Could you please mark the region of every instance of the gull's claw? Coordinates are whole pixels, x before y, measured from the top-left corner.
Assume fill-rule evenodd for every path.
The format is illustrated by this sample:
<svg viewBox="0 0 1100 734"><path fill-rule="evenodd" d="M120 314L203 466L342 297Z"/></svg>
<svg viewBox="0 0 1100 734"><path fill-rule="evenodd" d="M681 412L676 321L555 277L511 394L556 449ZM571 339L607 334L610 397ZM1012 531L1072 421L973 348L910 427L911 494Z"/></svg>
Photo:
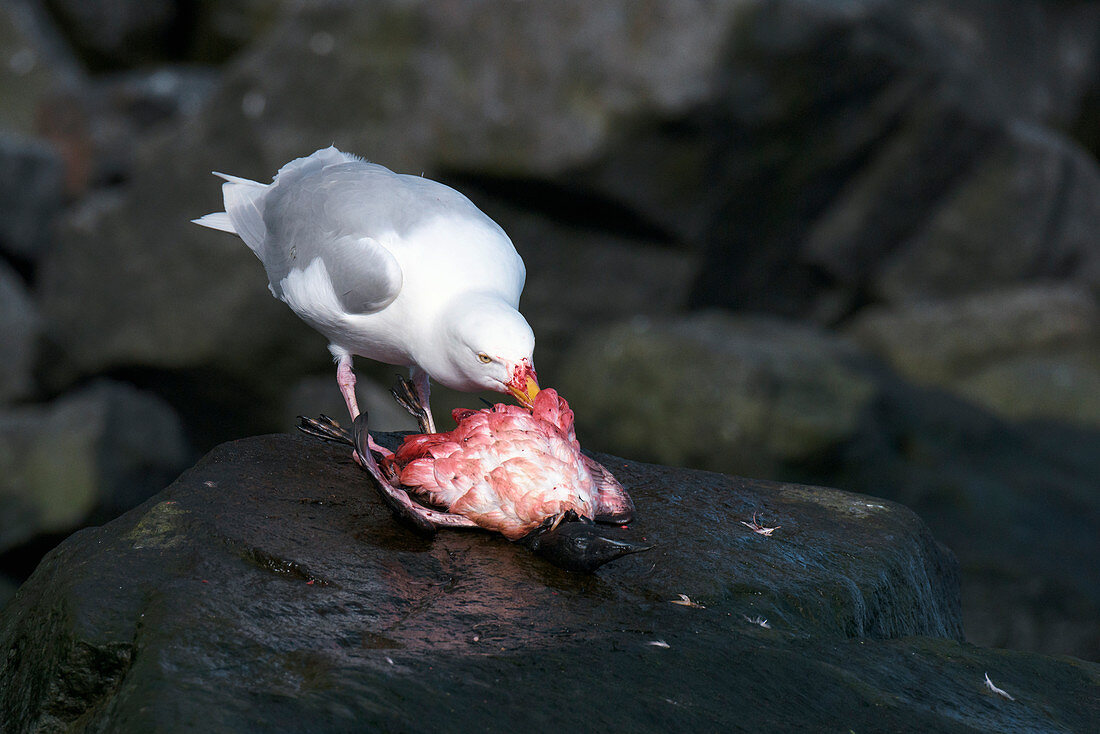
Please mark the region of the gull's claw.
<svg viewBox="0 0 1100 734"><path fill-rule="evenodd" d="M415 383L411 379L398 375L395 387L390 390L391 394L398 403L417 420L421 433L434 433L431 418L421 400L419 391Z"/></svg>
<svg viewBox="0 0 1100 734"><path fill-rule="evenodd" d="M351 435L334 420L322 413L317 420L299 415L297 428L302 432L314 436L323 440L354 445Z"/></svg>
<svg viewBox="0 0 1100 734"><path fill-rule="evenodd" d="M568 513L567 512L563 512L554 517L552 522L547 532L555 531L559 525Z"/></svg>

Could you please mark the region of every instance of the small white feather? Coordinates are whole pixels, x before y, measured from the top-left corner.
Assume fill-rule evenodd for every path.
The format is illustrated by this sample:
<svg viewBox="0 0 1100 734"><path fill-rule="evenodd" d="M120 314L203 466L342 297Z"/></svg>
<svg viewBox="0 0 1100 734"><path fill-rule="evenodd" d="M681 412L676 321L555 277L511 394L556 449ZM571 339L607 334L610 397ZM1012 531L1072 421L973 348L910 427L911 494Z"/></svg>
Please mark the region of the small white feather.
<svg viewBox="0 0 1100 734"><path fill-rule="evenodd" d="M1004 690L995 685L991 680L987 672L985 672L984 682L987 688L993 693L1011 701L1015 701L1016 699Z"/></svg>

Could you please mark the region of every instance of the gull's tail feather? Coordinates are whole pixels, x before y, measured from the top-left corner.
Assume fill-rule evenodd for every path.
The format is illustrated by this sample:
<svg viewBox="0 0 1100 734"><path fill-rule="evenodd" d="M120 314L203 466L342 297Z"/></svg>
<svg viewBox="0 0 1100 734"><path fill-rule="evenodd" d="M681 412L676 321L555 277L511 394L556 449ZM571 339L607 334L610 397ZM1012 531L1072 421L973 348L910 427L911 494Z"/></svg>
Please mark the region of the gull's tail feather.
<svg viewBox="0 0 1100 734"><path fill-rule="evenodd" d="M192 221L202 226L237 234L262 262L264 255L263 247L266 234L266 229L263 219L264 199L269 187L264 184L231 175L213 172L226 181L222 188L225 211L208 214Z"/></svg>
<svg viewBox="0 0 1100 734"><path fill-rule="evenodd" d="M192 220L190 221L196 224L216 230L237 234L227 212L214 212Z"/></svg>
<svg viewBox="0 0 1100 734"><path fill-rule="evenodd" d="M226 181L222 186L225 211L209 214L191 221L202 226L237 234L263 262L265 257L264 248L266 229L264 222L264 209L265 199L270 186L247 179L221 173L213 173ZM299 158L284 165L275 177L275 183L291 184L298 179L327 166L361 160L356 156L339 151L335 146L315 151L309 156Z"/></svg>

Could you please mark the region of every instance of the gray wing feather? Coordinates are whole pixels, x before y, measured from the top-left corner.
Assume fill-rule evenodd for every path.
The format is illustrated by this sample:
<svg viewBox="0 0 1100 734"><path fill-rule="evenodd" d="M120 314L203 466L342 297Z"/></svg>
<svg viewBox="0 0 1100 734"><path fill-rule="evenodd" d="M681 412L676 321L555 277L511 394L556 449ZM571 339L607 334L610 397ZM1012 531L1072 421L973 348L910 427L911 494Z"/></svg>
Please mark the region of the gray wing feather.
<svg viewBox="0 0 1100 734"><path fill-rule="evenodd" d="M403 273L397 261L380 243L370 238L356 238L348 236L340 238L321 256L334 287L336 295L349 313L358 314L374 313L387 307L398 295L403 283Z"/></svg>
<svg viewBox="0 0 1100 734"><path fill-rule="evenodd" d="M332 283L337 298L348 314L370 314L384 309L398 296L403 283L403 273L396 259L377 241L367 237L355 237L349 235L326 240L324 247L299 247L295 245L279 250L276 257L269 252L269 261L264 262L275 295L282 298L281 281L293 270L304 270L316 259L321 259Z"/></svg>
<svg viewBox="0 0 1100 734"><path fill-rule="evenodd" d="M341 300L350 313L370 313L384 308L398 295L404 278L397 260L377 240L389 234L403 235L433 217L442 215L470 217L496 228L466 197L444 185L418 177L396 174L381 166L358 161L347 161L316 167L308 167L280 172L265 198L264 219L266 234L263 260L273 291L281 297L280 283L292 269L303 269L318 257L322 259Z"/></svg>

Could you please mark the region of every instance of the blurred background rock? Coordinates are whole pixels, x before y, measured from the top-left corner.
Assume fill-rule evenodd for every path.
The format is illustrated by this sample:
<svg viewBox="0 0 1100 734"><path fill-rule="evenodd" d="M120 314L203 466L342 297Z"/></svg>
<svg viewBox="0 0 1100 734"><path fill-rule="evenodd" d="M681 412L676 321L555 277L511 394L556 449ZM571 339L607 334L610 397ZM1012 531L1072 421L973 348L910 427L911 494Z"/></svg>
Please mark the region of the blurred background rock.
<svg viewBox="0 0 1100 734"><path fill-rule="evenodd" d="M919 512L962 562L965 629L972 642L1100 659L1100 14L1097 2L706 0L512 2L101 0L3 0L0 14L0 601L54 543L81 525L102 522L156 492L200 454L223 440L291 428L295 413L342 412L323 341L269 295L260 265L240 242L188 223L221 205L214 169L265 181L286 161L332 143L399 171L426 174L460 188L508 231L529 267L523 307L537 333L539 376L573 401L585 445L639 459L842 487L905 502ZM381 430L412 427L385 396L394 369L363 364L361 388ZM475 401L439 390L437 411Z"/></svg>

